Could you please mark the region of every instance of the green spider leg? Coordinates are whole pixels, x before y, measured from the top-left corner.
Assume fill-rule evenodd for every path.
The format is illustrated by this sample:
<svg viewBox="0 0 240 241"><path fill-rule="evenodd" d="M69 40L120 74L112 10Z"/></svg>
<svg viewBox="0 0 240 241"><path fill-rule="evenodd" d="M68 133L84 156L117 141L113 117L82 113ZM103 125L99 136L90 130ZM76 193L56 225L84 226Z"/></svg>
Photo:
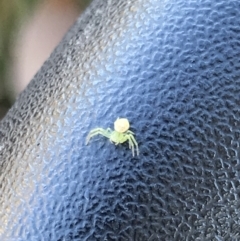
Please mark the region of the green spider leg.
<svg viewBox="0 0 240 241"><path fill-rule="evenodd" d="M132 155L134 156L134 145L132 139L131 140L130 136L128 136L129 146L129 147L132 151Z"/></svg>
<svg viewBox="0 0 240 241"><path fill-rule="evenodd" d="M130 135L130 137L135 145L136 146L136 150L138 156L139 155L139 151L138 144L136 140L133 135Z"/></svg>
<svg viewBox="0 0 240 241"><path fill-rule="evenodd" d="M134 132L133 132L129 130L126 132L127 137L128 135L129 144L129 148L132 149L133 148L134 150L134 143L136 146L137 151L137 155L139 155L138 146L138 145L133 135L134 135ZM134 154L133 155L134 157Z"/></svg>
<svg viewBox="0 0 240 241"><path fill-rule="evenodd" d="M91 138L94 136L99 134L106 137L107 138L109 138L112 131L110 128L105 129L101 128L96 128L92 130L91 130L88 135L86 139L86 144L88 144Z"/></svg>
<svg viewBox="0 0 240 241"><path fill-rule="evenodd" d="M128 134L133 134L135 133L129 130L125 133Z"/></svg>
<svg viewBox="0 0 240 241"><path fill-rule="evenodd" d="M136 141L133 135L131 134L127 134L127 136L129 143L129 147L132 151L133 157L134 155L134 149L135 151L134 146L135 144L136 147L136 151L138 156L139 154L138 143Z"/></svg>

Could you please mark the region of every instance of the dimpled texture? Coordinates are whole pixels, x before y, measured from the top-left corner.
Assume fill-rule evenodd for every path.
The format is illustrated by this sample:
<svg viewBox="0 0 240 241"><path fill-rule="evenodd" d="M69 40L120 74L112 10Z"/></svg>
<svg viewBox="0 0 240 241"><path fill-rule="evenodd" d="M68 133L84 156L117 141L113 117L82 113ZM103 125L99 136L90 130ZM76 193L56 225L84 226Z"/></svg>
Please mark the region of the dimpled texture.
<svg viewBox="0 0 240 241"><path fill-rule="evenodd" d="M240 6L239 0L203 0L199 1L173 0L107 0L93 2L67 34L2 121L0 127L0 241L7 241L68 241L72 240L91 241L132 241L155 241L159 240L196 241L202 240L223 241L240 241L240 173L239 148L240 126ZM115 146L102 136L95 136L86 147L85 142L87 133L95 127L112 128L117 117L128 118L139 145L140 155L133 158L127 143Z"/></svg>

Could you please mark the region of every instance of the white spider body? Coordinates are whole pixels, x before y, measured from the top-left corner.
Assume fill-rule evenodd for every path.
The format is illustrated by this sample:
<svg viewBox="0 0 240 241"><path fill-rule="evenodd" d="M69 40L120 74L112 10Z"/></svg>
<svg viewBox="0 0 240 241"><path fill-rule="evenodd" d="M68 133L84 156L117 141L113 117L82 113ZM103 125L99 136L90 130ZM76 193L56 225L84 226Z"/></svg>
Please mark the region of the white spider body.
<svg viewBox="0 0 240 241"><path fill-rule="evenodd" d="M134 157L134 145L136 148L137 155L139 155L139 152L138 145L133 135L135 134L132 131L128 130L130 127L129 121L125 118L121 118L121 119L118 118L114 123L114 129L116 130L110 130L112 129L108 128L106 130L102 128L98 128L91 130L87 137L86 145L87 143L88 145L89 140L94 136L99 134L106 137L107 138L113 143L116 145L123 143L127 141L129 142L129 148L132 149L132 153Z"/></svg>
<svg viewBox="0 0 240 241"><path fill-rule="evenodd" d="M120 119L118 118L114 123L114 127L115 131L122 133L126 132L130 127L130 125L129 121L125 118L120 118Z"/></svg>

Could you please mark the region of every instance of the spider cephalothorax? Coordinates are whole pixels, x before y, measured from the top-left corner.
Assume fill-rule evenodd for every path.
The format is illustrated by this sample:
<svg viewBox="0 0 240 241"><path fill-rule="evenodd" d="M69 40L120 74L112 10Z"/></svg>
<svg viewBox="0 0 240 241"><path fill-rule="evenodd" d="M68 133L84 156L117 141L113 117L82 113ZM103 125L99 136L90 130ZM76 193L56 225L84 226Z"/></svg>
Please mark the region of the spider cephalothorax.
<svg viewBox="0 0 240 241"><path fill-rule="evenodd" d="M133 157L134 155L134 145L136 148L136 152L138 156L139 154L138 144L136 141L133 135L135 134L133 132L129 130L130 126L128 119L124 118L118 118L114 123L114 130L112 130L109 128L105 129L101 128L96 128L92 130L91 130L87 137L86 144L88 144L89 140L94 136L99 134L106 137L113 143L116 145L123 143L127 141L129 142L129 147L132 151Z"/></svg>

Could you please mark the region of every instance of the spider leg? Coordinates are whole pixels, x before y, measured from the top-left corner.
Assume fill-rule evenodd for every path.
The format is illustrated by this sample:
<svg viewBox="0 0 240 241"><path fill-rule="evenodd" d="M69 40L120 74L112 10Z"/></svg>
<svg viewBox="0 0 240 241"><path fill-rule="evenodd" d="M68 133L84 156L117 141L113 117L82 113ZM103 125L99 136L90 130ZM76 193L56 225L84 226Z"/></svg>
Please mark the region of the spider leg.
<svg viewBox="0 0 240 241"><path fill-rule="evenodd" d="M139 151L138 144L133 135L131 134L129 134L129 139L131 139L133 143L133 147L135 143L137 155L139 155Z"/></svg>
<svg viewBox="0 0 240 241"><path fill-rule="evenodd" d="M134 156L134 144L130 136L130 135L127 136L129 143L129 147L132 151L132 155Z"/></svg>
<svg viewBox="0 0 240 241"><path fill-rule="evenodd" d="M111 132L112 134L112 129L111 128L107 128L106 130L108 133L110 137ZM115 143L108 137L110 142L113 144Z"/></svg>
<svg viewBox="0 0 240 241"><path fill-rule="evenodd" d="M111 129L109 128L106 130L102 128L98 128L91 130L88 135L86 139L86 144L88 144L89 140L94 136L99 134L106 137L107 138L111 137L110 136L110 133Z"/></svg>
<svg viewBox="0 0 240 241"><path fill-rule="evenodd" d="M127 134L134 134L134 132L133 132L129 130L128 129Z"/></svg>
<svg viewBox="0 0 240 241"><path fill-rule="evenodd" d="M126 134L127 139L129 144L129 149L132 149L133 143L129 136L129 134Z"/></svg>

